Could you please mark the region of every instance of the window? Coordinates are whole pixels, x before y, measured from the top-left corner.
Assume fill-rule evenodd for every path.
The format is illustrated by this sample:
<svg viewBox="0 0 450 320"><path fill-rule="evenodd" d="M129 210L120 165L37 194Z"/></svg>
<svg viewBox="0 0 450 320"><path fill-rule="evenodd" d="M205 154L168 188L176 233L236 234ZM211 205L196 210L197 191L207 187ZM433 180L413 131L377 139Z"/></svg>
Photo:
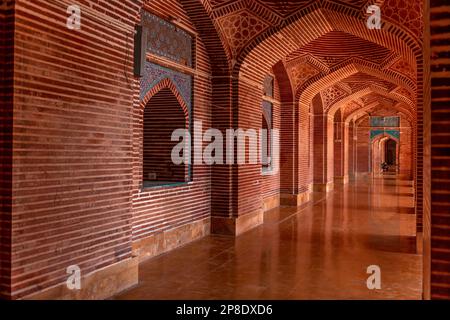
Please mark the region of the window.
<svg viewBox="0 0 450 320"><path fill-rule="evenodd" d="M190 178L189 166L186 164L175 165L172 160L172 150L175 144L171 140L173 132L178 129L189 129L189 118L187 110L184 110L175 96L169 88L164 88L154 95L145 106L143 121L143 175L144 187L151 187L165 185L171 185L188 182Z"/></svg>

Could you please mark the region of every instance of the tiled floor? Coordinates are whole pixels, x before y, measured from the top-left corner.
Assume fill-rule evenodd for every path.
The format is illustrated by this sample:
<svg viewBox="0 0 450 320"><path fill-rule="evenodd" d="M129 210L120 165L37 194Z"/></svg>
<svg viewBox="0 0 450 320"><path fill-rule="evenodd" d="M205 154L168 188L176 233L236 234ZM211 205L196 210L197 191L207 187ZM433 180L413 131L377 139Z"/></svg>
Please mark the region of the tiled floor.
<svg viewBox="0 0 450 320"><path fill-rule="evenodd" d="M421 256L415 253L413 194L411 182L387 178L357 180L344 188L339 188L326 197L322 194L315 194L311 204L298 208L279 208L267 214L265 224L238 237L211 236L141 264L139 285L116 297L116 299L421 299ZM378 265L381 269L381 290L369 290L366 285L367 269L371 265Z"/></svg>

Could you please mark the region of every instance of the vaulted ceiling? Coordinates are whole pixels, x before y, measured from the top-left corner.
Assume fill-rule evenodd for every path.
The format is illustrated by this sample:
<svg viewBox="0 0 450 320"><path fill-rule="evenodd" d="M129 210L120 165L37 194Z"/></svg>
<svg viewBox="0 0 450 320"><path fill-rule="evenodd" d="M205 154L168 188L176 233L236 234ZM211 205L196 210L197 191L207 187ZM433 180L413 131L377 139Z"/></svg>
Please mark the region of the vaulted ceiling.
<svg viewBox="0 0 450 320"><path fill-rule="evenodd" d="M345 77L341 77L324 85L320 92L325 112L341 101L354 106L363 106L378 101L380 106L398 105L413 110L416 101L417 63L403 47L408 47L409 43L422 44L422 1L418 0L291 0L287 1L265 0L198 0L203 3L216 28L230 60L236 61L246 59L247 64L252 64L258 54L265 51L277 51L277 59L282 62L289 76L292 87L297 94L327 77L329 78L347 65L356 63L366 67ZM366 11L370 4L377 4L381 9L381 18L384 23L383 30L368 30L365 23L369 15ZM295 23L318 9L324 10L322 14L316 15L305 25ZM264 66L264 59L269 67L275 65L275 61L259 57L259 67ZM258 47L261 43L265 43L258 53L251 56L253 49ZM312 39L307 41L298 38L299 32ZM374 92L364 94L366 88L377 88ZM317 36L313 35L321 32L314 29L328 30ZM357 27L348 21L360 21ZM354 100L346 101L353 96ZM276 47L275 43L283 44ZM305 30L305 26L312 31Z"/></svg>

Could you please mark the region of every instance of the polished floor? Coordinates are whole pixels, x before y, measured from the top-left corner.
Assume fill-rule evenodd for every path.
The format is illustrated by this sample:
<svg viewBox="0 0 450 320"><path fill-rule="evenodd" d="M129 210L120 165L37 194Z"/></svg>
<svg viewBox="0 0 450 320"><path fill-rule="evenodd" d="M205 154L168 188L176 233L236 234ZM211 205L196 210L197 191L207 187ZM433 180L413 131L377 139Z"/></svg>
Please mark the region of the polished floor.
<svg viewBox="0 0 450 320"><path fill-rule="evenodd" d="M140 284L116 297L116 299L421 299L421 256L416 253L415 226L412 182L387 176L382 178L366 178L355 181L344 187L338 188L327 196L315 193L312 203L298 208L281 208L268 212L264 225L235 238L220 236L210 236L171 252L140 264ZM366 282L368 277L367 266L376 265L381 268L381 290L368 290Z"/></svg>

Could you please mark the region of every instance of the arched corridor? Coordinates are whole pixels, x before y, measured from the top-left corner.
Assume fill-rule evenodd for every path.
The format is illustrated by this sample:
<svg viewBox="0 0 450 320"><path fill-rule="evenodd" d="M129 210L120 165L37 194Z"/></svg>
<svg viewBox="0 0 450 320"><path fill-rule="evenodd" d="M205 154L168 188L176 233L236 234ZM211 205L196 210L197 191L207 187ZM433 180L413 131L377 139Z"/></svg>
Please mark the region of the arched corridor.
<svg viewBox="0 0 450 320"><path fill-rule="evenodd" d="M450 299L450 155L448 61L449 37L445 28L450 5L435 0L168 0L80 1L75 5L62 1L6 0L0 7L0 48L1 64L0 162L0 297L6 299L321 299Z"/></svg>

